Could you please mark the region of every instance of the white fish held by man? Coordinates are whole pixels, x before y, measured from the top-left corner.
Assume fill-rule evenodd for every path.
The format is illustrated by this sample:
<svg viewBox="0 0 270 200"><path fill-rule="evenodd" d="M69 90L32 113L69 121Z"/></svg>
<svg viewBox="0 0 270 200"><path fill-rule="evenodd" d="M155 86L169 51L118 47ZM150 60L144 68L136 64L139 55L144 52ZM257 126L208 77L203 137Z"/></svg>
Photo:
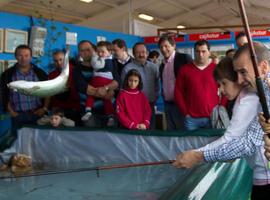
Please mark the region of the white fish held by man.
<svg viewBox="0 0 270 200"><path fill-rule="evenodd" d="M61 74L55 78L51 80L43 81L37 81L37 82L21 80L11 82L7 84L9 88L17 92L27 95L31 96L46 97L55 95L64 91L67 89L67 83L69 75L69 51L67 51L65 55L64 65Z"/></svg>

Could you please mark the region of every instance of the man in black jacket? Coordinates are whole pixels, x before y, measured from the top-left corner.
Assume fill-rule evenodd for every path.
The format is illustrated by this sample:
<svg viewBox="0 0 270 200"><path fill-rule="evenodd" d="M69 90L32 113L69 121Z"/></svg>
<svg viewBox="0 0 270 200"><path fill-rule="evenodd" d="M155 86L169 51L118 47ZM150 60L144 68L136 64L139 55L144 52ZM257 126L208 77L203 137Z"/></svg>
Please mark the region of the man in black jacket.
<svg viewBox="0 0 270 200"><path fill-rule="evenodd" d="M115 57L113 61L114 63L115 70L116 70L119 76L120 77L121 77L122 71L125 66L130 63L134 60L128 53L127 45L126 44L124 40L120 39L116 39L112 41L114 56Z"/></svg>
<svg viewBox="0 0 270 200"><path fill-rule="evenodd" d="M167 130L178 130L183 128L183 124L184 116L180 112L178 106L175 104L174 97L175 82L177 75L178 71L180 67L192 61L191 55L176 52L176 46L175 42L173 38L169 36L162 36L159 40L158 45L162 54L165 57L160 67L160 77L162 84L162 93L164 101L164 106L167 124Z"/></svg>
<svg viewBox="0 0 270 200"><path fill-rule="evenodd" d="M47 74L41 69L31 63L32 57L32 51L30 47L26 45L19 45L15 51L15 56L17 63L12 67L6 70L1 76L1 88L3 104L3 109L9 113L11 117L13 131L17 131L15 130L26 124L35 124L37 119L43 116L47 112L48 104L49 103L48 98L42 99L38 97L32 96L28 96L11 90L6 86L10 82L19 80L34 81L42 81L47 80Z"/></svg>

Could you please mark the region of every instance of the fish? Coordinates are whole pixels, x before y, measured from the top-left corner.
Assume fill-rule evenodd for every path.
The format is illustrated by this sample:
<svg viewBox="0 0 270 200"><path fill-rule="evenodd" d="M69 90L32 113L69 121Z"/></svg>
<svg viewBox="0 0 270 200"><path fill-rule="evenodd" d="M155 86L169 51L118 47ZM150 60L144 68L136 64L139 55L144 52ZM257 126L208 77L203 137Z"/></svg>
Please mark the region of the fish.
<svg viewBox="0 0 270 200"><path fill-rule="evenodd" d="M67 88L67 83L69 75L69 51L67 51L65 55L64 61L64 65L61 73L55 78L50 80L42 81L35 81L37 82L31 81L19 80L11 82L7 84L8 88L16 92L22 93L22 94L30 96L45 97L53 96L60 93L64 92Z"/></svg>

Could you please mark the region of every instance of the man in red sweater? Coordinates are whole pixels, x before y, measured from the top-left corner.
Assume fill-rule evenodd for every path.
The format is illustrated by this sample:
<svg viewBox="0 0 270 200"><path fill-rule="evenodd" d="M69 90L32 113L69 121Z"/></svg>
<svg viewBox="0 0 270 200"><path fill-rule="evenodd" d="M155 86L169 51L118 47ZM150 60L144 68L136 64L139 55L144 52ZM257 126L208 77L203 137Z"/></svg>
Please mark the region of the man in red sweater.
<svg viewBox="0 0 270 200"><path fill-rule="evenodd" d="M73 72L73 66L70 62L69 65L69 73L70 73L68 81L68 90L62 93L55 95L50 98L50 109L54 110L55 109L60 109L64 111L64 113L65 117L69 118L76 122L76 126L81 125L80 116L80 105L79 96L74 86L73 81L72 70ZM64 62L64 52L62 51L58 50L53 53L53 57L55 68L54 70L49 73L49 79L53 79L57 77L61 72Z"/></svg>
<svg viewBox="0 0 270 200"><path fill-rule="evenodd" d="M210 54L210 46L207 40L200 40L195 43L194 47L195 53L195 58L194 62L185 65L179 70L176 81L175 89L174 93L176 102L181 112L185 116L184 125L185 129L189 131L195 130L199 128L211 128L210 116L213 109L219 102L218 92L218 87L213 77L213 71L215 67L214 63L210 62L209 58Z"/></svg>

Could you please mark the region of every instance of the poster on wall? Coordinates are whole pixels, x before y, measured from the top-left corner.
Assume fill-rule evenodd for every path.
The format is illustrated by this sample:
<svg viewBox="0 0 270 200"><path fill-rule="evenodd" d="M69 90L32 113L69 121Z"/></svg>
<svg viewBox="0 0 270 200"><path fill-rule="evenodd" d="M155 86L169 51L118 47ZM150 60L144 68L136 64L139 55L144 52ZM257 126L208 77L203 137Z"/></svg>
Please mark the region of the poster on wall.
<svg viewBox="0 0 270 200"><path fill-rule="evenodd" d="M43 27L33 26L31 28L31 32L30 43L29 45L32 49L32 56L35 57L43 56L44 54L44 47L47 33L47 29Z"/></svg>
<svg viewBox="0 0 270 200"><path fill-rule="evenodd" d="M17 60L7 60L6 63L6 69L7 69L14 66L17 62Z"/></svg>
<svg viewBox="0 0 270 200"><path fill-rule="evenodd" d="M134 51L130 48L128 48L128 54L133 57L134 57L133 52Z"/></svg>
<svg viewBox="0 0 270 200"><path fill-rule="evenodd" d="M4 38L4 34L3 29L0 29L0 52L3 52L3 48Z"/></svg>
<svg viewBox="0 0 270 200"><path fill-rule="evenodd" d="M97 42L104 41L106 41L106 37L102 36L97 36Z"/></svg>
<svg viewBox="0 0 270 200"><path fill-rule="evenodd" d="M0 60L0 76L5 70L5 65L4 60Z"/></svg>
<svg viewBox="0 0 270 200"><path fill-rule="evenodd" d="M189 34L188 36L188 40L190 41L207 40L227 40L231 38L231 33L229 32L211 32L209 33L203 33Z"/></svg>
<svg viewBox="0 0 270 200"><path fill-rule="evenodd" d="M10 29L5 29L5 47L4 51L8 53L14 53L15 50L18 45L24 44L28 44L28 33L29 32L25 31Z"/></svg>
<svg viewBox="0 0 270 200"><path fill-rule="evenodd" d="M73 32L66 32L66 45L77 45L77 33Z"/></svg>
<svg viewBox="0 0 270 200"><path fill-rule="evenodd" d="M226 53L227 50L235 48L234 47L234 45L232 44L225 44L223 45L212 45L211 48L211 53L213 53L217 55L220 59L224 57L225 57Z"/></svg>
<svg viewBox="0 0 270 200"><path fill-rule="evenodd" d="M185 47L181 48L178 48L175 50L181 53L184 53L189 54L193 59L194 57L193 48L191 47Z"/></svg>
<svg viewBox="0 0 270 200"><path fill-rule="evenodd" d="M263 43L268 49L269 51L270 49L270 42L263 42Z"/></svg>

